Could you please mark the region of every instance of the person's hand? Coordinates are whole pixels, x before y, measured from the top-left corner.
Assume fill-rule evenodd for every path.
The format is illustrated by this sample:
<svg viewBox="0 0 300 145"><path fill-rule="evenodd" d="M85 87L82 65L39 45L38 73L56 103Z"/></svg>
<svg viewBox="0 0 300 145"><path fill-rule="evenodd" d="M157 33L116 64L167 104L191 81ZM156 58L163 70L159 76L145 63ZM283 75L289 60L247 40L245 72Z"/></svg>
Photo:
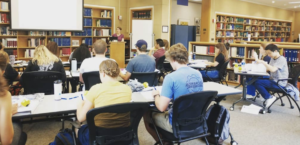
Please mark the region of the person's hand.
<svg viewBox="0 0 300 145"><path fill-rule="evenodd" d="M153 90L152 93L152 95L153 97L160 94L161 93L157 90Z"/></svg>
<svg viewBox="0 0 300 145"><path fill-rule="evenodd" d="M14 103L16 104L12 104L12 115L16 114L18 110L18 103Z"/></svg>
<svg viewBox="0 0 300 145"><path fill-rule="evenodd" d="M258 60L258 56L256 52L253 50L252 51L252 57L257 61Z"/></svg>

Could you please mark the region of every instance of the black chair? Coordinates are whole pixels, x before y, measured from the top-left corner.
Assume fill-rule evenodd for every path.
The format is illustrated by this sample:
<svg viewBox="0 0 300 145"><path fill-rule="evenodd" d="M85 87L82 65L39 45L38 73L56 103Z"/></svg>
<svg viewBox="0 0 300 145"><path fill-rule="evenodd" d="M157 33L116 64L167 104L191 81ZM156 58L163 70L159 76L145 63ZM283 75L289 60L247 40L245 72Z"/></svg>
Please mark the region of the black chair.
<svg viewBox="0 0 300 145"><path fill-rule="evenodd" d="M158 75L158 79L160 79L160 77L163 77L164 79L165 74L164 73L166 72L164 66L165 56L163 56L159 58L157 62L156 67L160 72Z"/></svg>
<svg viewBox="0 0 300 145"><path fill-rule="evenodd" d="M135 79L139 80L137 81L143 83L143 82L147 82L149 86L156 86L158 82L157 79L158 81L157 77L158 79L158 72L153 72L141 73L133 72L131 75L130 79L134 80Z"/></svg>
<svg viewBox="0 0 300 145"><path fill-rule="evenodd" d="M87 123L89 130L89 144L92 145L137 145L139 144L137 131L139 123L143 115L149 108L149 104L147 103L125 103L121 104L117 104L104 107L97 108L90 110L87 114ZM103 128L95 126L95 125L94 117L102 113L130 113L130 126L121 128Z"/></svg>
<svg viewBox="0 0 300 145"><path fill-rule="evenodd" d="M87 72L82 74L83 79L85 86L85 90L90 90L91 87L96 84L101 83L99 71L94 71L92 72Z"/></svg>
<svg viewBox="0 0 300 145"><path fill-rule="evenodd" d="M277 97L275 101L270 105L268 109L268 113L271 113L271 111L270 109L274 103L280 99L281 101L281 106L284 106L284 104L282 100L282 97L286 96L288 98L290 105L291 109L294 109L294 107L291 102L291 100L295 103L300 113L300 108L298 104L292 96L290 96L286 89L286 88L281 87L279 84L279 82L284 81L289 81L287 82L293 85L293 86L297 88L298 79L300 75L300 65L298 65L293 67L291 72L289 72L289 78L285 79L279 79L277 82L277 86L281 89L279 90L271 89L267 89L271 94L275 94L275 93L280 97Z"/></svg>
<svg viewBox="0 0 300 145"><path fill-rule="evenodd" d="M21 79L21 83L24 89L24 94L44 93L47 95L52 94L54 94L54 81L57 80L62 80L62 75L60 72L52 71L33 71L31 72L24 72L22 75Z"/></svg>
<svg viewBox="0 0 300 145"><path fill-rule="evenodd" d="M180 143L200 138L204 137L207 145L208 145L208 141L207 141L206 137L210 135L208 132L208 128L206 123L205 114L206 116L206 111L211 102L215 99L217 95L217 91L201 91L203 92L191 93L193 94L184 95L176 99L173 104L173 110L172 125L173 133L164 130L154 125L154 128L157 134L161 144L165 141L174 143L178 143L180 145ZM162 139L159 137L158 132L162 135ZM152 120L152 115L151 118ZM154 124L153 120L152 121Z"/></svg>
<svg viewBox="0 0 300 145"><path fill-rule="evenodd" d="M208 80L203 80L206 81L210 81L219 83L223 84L224 81L228 87L228 85L226 81L227 69L228 63L230 62L229 60L225 62L221 67L219 71L219 75L218 78L210 78L208 75ZM207 68L205 73L207 76L207 72L212 70L216 70L216 67L210 67L212 68Z"/></svg>

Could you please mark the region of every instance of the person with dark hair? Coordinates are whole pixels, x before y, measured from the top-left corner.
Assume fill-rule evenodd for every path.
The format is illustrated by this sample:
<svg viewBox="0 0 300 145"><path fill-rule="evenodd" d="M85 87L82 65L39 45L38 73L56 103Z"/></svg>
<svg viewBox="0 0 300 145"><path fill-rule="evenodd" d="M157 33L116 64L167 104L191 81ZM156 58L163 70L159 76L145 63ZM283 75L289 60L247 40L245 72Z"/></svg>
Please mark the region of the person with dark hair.
<svg viewBox="0 0 300 145"><path fill-rule="evenodd" d="M170 63L174 71L166 76L163 82L162 88L161 92L154 89L152 93L156 108L161 112L153 112L152 114L155 125L164 130L168 132L173 133L172 125L173 111L172 107L168 110L170 102L174 102L180 96L192 93L203 91L203 81L202 76L200 72L188 66L187 67L188 59L188 52L184 45L179 43L170 47L170 48L166 53L166 58ZM158 141L158 138L154 130L151 126L152 122L150 118L150 112L144 113L144 120L146 129L155 140Z"/></svg>
<svg viewBox="0 0 300 145"><path fill-rule="evenodd" d="M125 35L121 34L122 28L121 27L117 27L116 32L116 33L111 36L113 37L117 37L119 42L123 41L121 42L123 42L124 40L124 36Z"/></svg>
<svg viewBox="0 0 300 145"><path fill-rule="evenodd" d="M230 48L230 43L226 43L225 46L227 50L228 52Z"/></svg>
<svg viewBox="0 0 300 145"><path fill-rule="evenodd" d="M214 62L206 62L207 66L210 67L216 67L216 70L207 71L206 73L206 70L204 70L200 71L202 75L204 80L208 80L208 76L209 77L213 79L214 78L218 78L219 76L219 72L222 66L229 58L227 50L224 44L223 43L219 43L216 45L217 51L218 49L217 56L218 57L216 57Z"/></svg>
<svg viewBox="0 0 300 145"><path fill-rule="evenodd" d="M74 52L72 54L72 56L70 60L75 59L78 61L76 62L83 62L84 59L92 57L91 56L91 54L88 48L88 45L84 43L80 45L81 46L74 50Z"/></svg>
<svg viewBox="0 0 300 145"><path fill-rule="evenodd" d="M270 72L270 79L257 79L253 85L257 91L261 94L264 99L266 99L266 108L268 108L276 99L276 97L270 94L267 90L268 89L280 90L281 89L277 86L277 81L280 79L287 79L289 75L288 69L287 62L286 58L280 55L280 52L277 46L273 44L270 44L266 46L265 50L267 55L271 57L270 63L269 64L266 62L262 60L258 59L258 57L257 53L253 50L253 55L257 63L261 63L268 69L266 70ZM287 81L280 81L278 84L283 88L287 85Z"/></svg>
<svg viewBox="0 0 300 145"><path fill-rule="evenodd" d="M11 85L15 80L19 80L20 78L20 76L18 72L13 68L9 62L9 58L8 54L4 51L2 52L4 57L5 57L7 61L7 65L5 71L5 73L3 75L4 77L7 81L8 85Z"/></svg>
<svg viewBox="0 0 300 145"><path fill-rule="evenodd" d="M135 57L131 60L129 62L126 68L126 74L122 74L120 71L120 77L124 79L126 81L128 81L131 75L131 73L136 72L154 72L155 70L155 61L152 57L147 55L147 42L144 40L138 40L136 44L136 45L138 56Z"/></svg>
<svg viewBox="0 0 300 145"><path fill-rule="evenodd" d="M164 41L161 39L156 39L155 49L150 50L149 54L151 57L152 53L153 53L153 56L155 59L156 64L157 62L158 61L160 57L164 56L165 52L164 46L165 48ZM153 52L154 51L154 54Z"/></svg>
<svg viewBox="0 0 300 145"><path fill-rule="evenodd" d="M59 50L57 43L53 41L51 41L47 44L46 48L47 46L48 50L58 57L59 57L59 52L58 48Z"/></svg>

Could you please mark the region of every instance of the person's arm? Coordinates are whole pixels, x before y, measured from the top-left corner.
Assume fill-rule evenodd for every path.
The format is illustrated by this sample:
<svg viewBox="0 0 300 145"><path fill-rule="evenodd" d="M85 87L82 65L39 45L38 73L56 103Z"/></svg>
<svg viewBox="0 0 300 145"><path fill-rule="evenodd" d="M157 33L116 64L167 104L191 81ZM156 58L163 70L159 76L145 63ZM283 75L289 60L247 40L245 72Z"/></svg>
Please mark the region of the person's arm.
<svg viewBox="0 0 300 145"><path fill-rule="evenodd" d="M133 59L130 61L129 62L126 68L126 72L127 70L126 74L124 74L120 71L119 75L124 81L128 81L130 79L131 75L132 71L133 73L134 61L137 61Z"/></svg>
<svg viewBox="0 0 300 145"><path fill-rule="evenodd" d="M121 72L120 71L119 75L124 81L128 81L131 76L131 73L130 72L126 72L126 74L124 74Z"/></svg>
<svg viewBox="0 0 300 145"><path fill-rule="evenodd" d="M220 63L216 61L214 62L205 62L207 65L207 67L215 67Z"/></svg>
<svg viewBox="0 0 300 145"><path fill-rule="evenodd" d="M77 107L77 113L76 111L77 118L79 122L84 122L86 119L86 115L89 110L93 108L94 108L93 103L92 103L88 100L84 100L86 101L80 101Z"/></svg>
<svg viewBox="0 0 300 145"><path fill-rule="evenodd" d="M262 60L258 59L258 56L256 52L254 51L252 51L253 57L254 57L256 62L261 63L265 66L268 71L272 72L276 72L278 69L278 67L272 66L270 65L266 62Z"/></svg>
<svg viewBox="0 0 300 145"><path fill-rule="evenodd" d="M14 132L12 122L12 107L11 94L7 91L6 95L1 97L0 98L0 138L2 145L7 145L11 144L14 134Z"/></svg>
<svg viewBox="0 0 300 145"><path fill-rule="evenodd" d="M155 104L155 105L159 111L163 112L167 110L168 107L171 100L170 98L163 96L158 95L160 94L160 92L156 90L152 92L153 96L154 96Z"/></svg>

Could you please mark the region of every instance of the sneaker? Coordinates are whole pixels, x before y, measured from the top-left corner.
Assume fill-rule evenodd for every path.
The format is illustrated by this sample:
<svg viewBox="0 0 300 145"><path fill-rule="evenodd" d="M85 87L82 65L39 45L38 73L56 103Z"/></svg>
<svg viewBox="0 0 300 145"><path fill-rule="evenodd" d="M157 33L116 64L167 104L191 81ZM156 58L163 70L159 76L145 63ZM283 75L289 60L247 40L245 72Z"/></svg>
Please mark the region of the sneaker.
<svg viewBox="0 0 300 145"><path fill-rule="evenodd" d="M255 97L251 95L248 95L247 93L246 98L249 99L254 99Z"/></svg>
<svg viewBox="0 0 300 145"><path fill-rule="evenodd" d="M272 98L267 99L266 102L266 108L270 108L269 107L276 99L276 97L272 96Z"/></svg>

